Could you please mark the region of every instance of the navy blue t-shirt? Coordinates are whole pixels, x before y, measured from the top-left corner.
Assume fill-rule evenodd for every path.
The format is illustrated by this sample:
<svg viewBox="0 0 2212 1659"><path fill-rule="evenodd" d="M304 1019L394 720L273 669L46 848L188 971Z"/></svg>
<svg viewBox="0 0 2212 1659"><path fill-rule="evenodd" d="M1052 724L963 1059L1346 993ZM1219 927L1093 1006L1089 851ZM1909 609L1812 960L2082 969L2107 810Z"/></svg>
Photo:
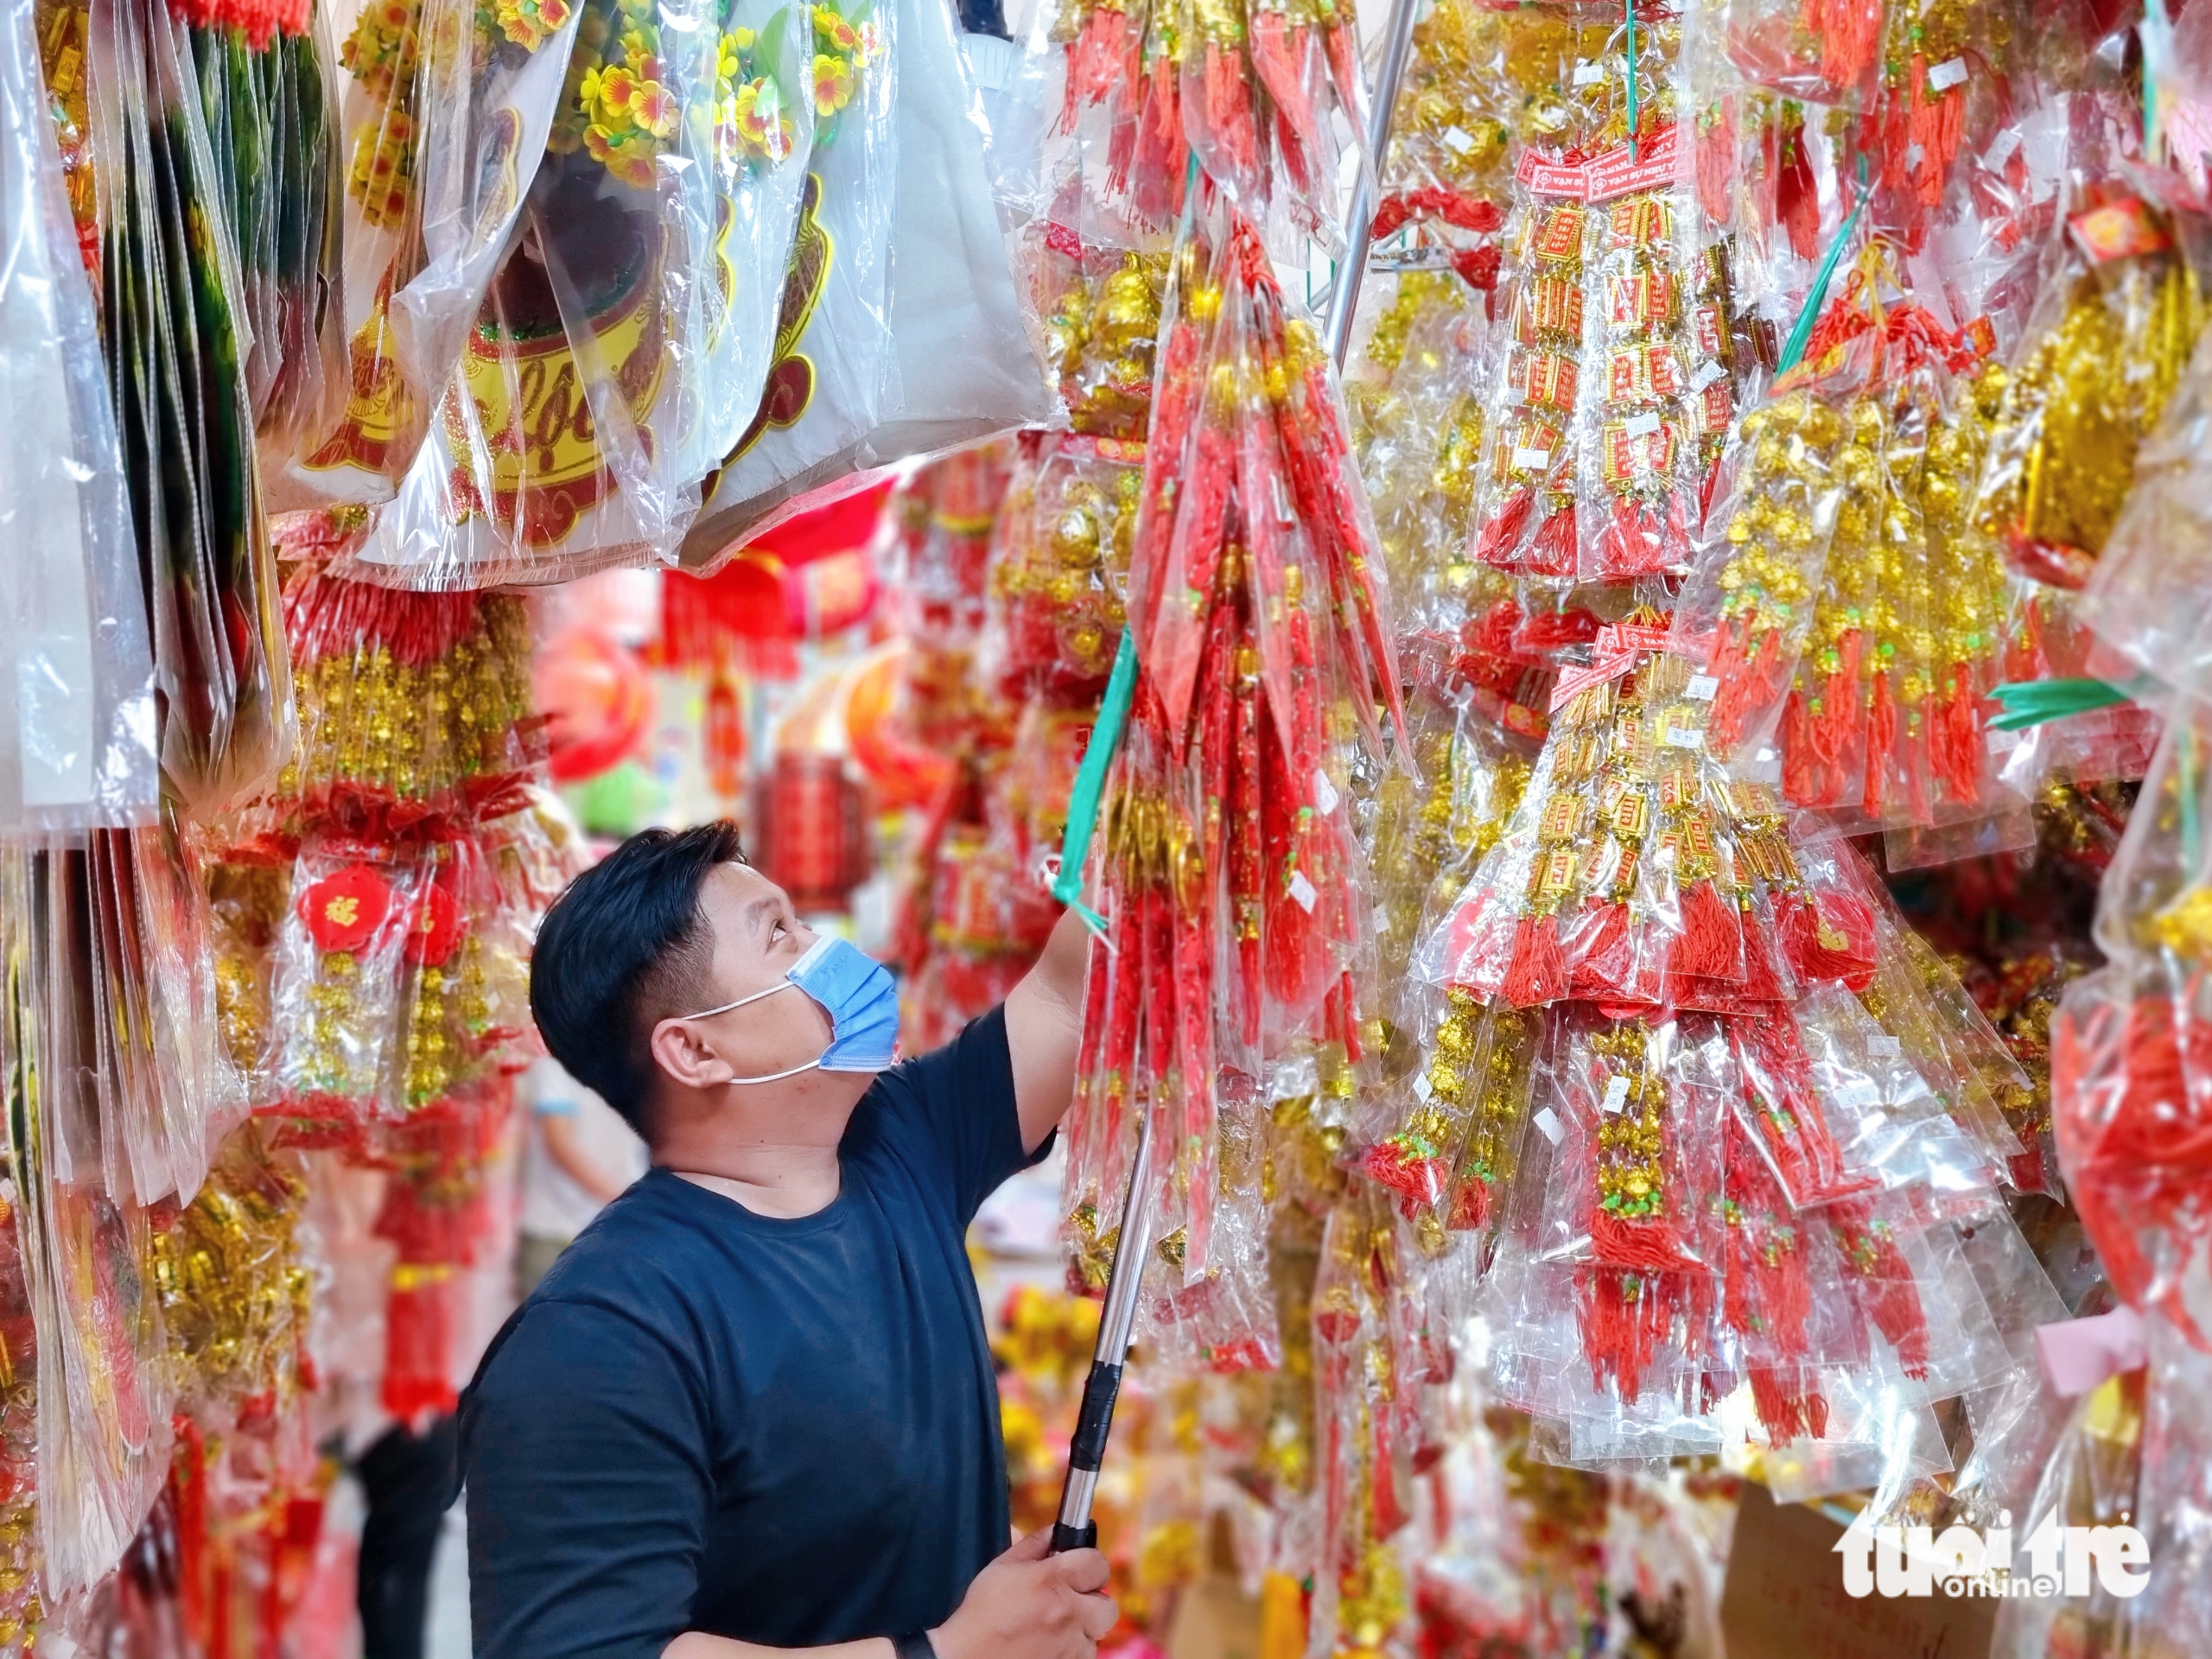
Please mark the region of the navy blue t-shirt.
<svg viewBox="0 0 2212 1659"><path fill-rule="evenodd" d="M972 1578L1009 1542L1008 1504L995 1382L963 1232L983 1198L1024 1162L1003 1013L994 1009L946 1047L883 1073L856 1108L840 1148L842 1190L827 1209L799 1219L769 1218L658 1167L602 1211L499 1334L460 1407L475 1654L505 1659L654 1659L686 1629L775 1646L810 1646L933 1627L954 1610Z"/></svg>

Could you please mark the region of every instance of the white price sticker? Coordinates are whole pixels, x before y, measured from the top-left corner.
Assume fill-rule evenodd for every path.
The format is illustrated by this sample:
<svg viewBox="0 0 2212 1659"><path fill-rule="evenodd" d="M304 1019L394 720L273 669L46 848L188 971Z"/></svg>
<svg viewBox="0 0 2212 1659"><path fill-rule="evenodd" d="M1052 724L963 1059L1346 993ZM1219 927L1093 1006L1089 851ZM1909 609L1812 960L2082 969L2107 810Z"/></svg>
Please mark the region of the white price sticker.
<svg viewBox="0 0 2212 1659"><path fill-rule="evenodd" d="M1433 1096L1434 1087L1426 1071L1416 1075L1413 1086L1413 1090L1419 1100L1425 1103Z"/></svg>
<svg viewBox="0 0 2212 1659"><path fill-rule="evenodd" d="M1929 67L1926 75L1927 85L1936 92L1946 91L1964 82L1968 77L1968 67L1962 57L1955 57Z"/></svg>
<svg viewBox="0 0 2212 1659"><path fill-rule="evenodd" d="M1313 776L1313 802L1317 810L1325 815L1333 812L1338 804L1340 797L1325 771L1317 768Z"/></svg>
<svg viewBox="0 0 2212 1659"><path fill-rule="evenodd" d="M1984 166L1992 170L2002 171L2020 146L2022 142L2018 128L2007 125L1991 143L1982 157Z"/></svg>
<svg viewBox="0 0 2212 1659"><path fill-rule="evenodd" d="M1592 61L1579 62L1573 73L1573 84L1579 87L1602 83L1606 79L1606 70L1602 63Z"/></svg>
<svg viewBox="0 0 2212 1659"><path fill-rule="evenodd" d="M1685 694L1690 700L1700 702L1713 702L1718 694L1719 682L1716 677L1704 674L1692 676L1688 683Z"/></svg>
<svg viewBox="0 0 2212 1659"><path fill-rule="evenodd" d="M1691 376L1689 384L1693 391L1700 391L1726 376L1726 371L1717 361L1707 359Z"/></svg>
<svg viewBox="0 0 2212 1659"><path fill-rule="evenodd" d="M1564 1127L1553 1109L1548 1106L1539 1109L1531 1119L1533 1125L1554 1147L1563 1140Z"/></svg>
<svg viewBox="0 0 2212 1659"><path fill-rule="evenodd" d="M1468 154L1475 146L1475 139L1463 129L1455 124L1447 127L1442 135L1442 141L1456 153L1462 156Z"/></svg>
<svg viewBox="0 0 2212 1659"><path fill-rule="evenodd" d="M1552 457L1548 450L1517 446L1512 453L1512 464L1516 468L1541 469L1548 467Z"/></svg>
<svg viewBox="0 0 2212 1659"><path fill-rule="evenodd" d="M1703 732L1700 729L1688 729L1670 727L1666 733L1666 743L1670 747L1687 749L1702 749Z"/></svg>
<svg viewBox="0 0 2212 1659"><path fill-rule="evenodd" d="M1649 435L1659 432L1662 423L1661 417L1655 412L1646 411L1628 418L1624 423L1624 429L1631 437Z"/></svg>
<svg viewBox="0 0 2212 1659"><path fill-rule="evenodd" d="M1878 1058L1895 1058L1902 1055L1902 1046L1899 1039L1886 1033L1877 1033L1867 1039L1867 1051L1870 1056Z"/></svg>
<svg viewBox="0 0 2212 1659"><path fill-rule="evenodd" d="M1309 914L1313 912L1319 897L1318 892L1302 871L1294 872L1290 879L1287 888L1289 897Z"/></svg>
<svg viewBox="0 0 2212 1659"><path fill-rule="evenodd" d="M1616 1075L1608 1081L1602 1102L1603 1110L1608 1114L1618 1114L1624 1109L1630 1089L1630 1079L1624 1075Z"/></svg>
<svg viewBox="0 0 2212 1659"><path fill-rule="evenodd" d="M1855 1076L1837 1081L1832 1091L1837 1104L1847 1109L1857 1110L1878 1105L1882 1096L1882 1090L1878 1084L1868 1078Z"/></svg>

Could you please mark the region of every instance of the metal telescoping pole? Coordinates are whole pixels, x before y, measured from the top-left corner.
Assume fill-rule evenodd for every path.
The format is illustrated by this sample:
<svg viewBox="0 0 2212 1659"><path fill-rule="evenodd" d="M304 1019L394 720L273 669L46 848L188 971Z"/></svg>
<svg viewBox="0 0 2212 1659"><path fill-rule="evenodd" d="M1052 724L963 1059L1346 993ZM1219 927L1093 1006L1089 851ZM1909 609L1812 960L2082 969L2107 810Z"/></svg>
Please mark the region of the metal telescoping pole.
<svg viewBox="0 0 2212 1659"><path fill-rule="evenodd" d="M1382 55L1370 111L1368 167L1363 168L1354 195L1345 256L1336 283L1330 319L1329 350L1340 370L1347 355L1352 326L1371 245L1373 220L1377 208L1371 181L1379 180L1384 166L1395 103L1409 56L1419 0L1392 0Z"/></svg>
<svg viewBox="0 0 2212 1659"><path fill-rule="evenodd" d="M1149 1121L1141 1123L1122 1220L1116 1246L1092 1363L1084 1387L1060 1509L1052 1532L1052 1553L1096 1547L1097 1532L1092 1516L1093 1501L1131 1337L1137 1295L1147 1255L1154 1185L1150 1177Z"/></svg>

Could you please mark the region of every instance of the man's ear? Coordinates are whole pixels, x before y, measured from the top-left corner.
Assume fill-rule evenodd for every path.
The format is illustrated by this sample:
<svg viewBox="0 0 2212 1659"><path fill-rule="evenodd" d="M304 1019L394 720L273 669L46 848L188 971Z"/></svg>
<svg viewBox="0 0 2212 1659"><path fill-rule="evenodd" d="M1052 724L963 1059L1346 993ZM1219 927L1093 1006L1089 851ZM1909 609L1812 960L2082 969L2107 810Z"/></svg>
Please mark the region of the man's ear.
<svg viewBox="0 0 2212 1659"><path fill-rule="evenodd" d="M655 1065L679 1085L696 1091L727 1084L734 1077L734 1070L705 1039L696 1021L681 1018L668 1018L655 1025L648 1044Z"/></svg>

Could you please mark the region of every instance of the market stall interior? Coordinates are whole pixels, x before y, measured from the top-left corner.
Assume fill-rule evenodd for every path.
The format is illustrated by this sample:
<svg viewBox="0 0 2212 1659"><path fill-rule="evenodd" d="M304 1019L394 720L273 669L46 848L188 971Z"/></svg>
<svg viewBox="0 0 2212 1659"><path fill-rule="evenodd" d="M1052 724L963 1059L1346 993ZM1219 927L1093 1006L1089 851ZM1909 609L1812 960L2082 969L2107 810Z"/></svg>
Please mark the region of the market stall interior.
<svg viewBox="0 0 2212 1659"><path fill-rule="evenodd" d="M286 1659L459 1654L467 1611L432 1589L458 1389L525 1286L639 1166L544 1055L528 1004L535 930L563 886L633 830L728 818L800 915L896 969L907 1054L935 1048L1007 995L1071 907L1092 931L1076 1099L1050 1162L1001 1188L972 1228L1019 1528L1096 1533L1113 1567L1118 1659L1977 1654L2018 1659L2212 1652L2212 0L5 0L0 271L0 1654Z"/></svg>

